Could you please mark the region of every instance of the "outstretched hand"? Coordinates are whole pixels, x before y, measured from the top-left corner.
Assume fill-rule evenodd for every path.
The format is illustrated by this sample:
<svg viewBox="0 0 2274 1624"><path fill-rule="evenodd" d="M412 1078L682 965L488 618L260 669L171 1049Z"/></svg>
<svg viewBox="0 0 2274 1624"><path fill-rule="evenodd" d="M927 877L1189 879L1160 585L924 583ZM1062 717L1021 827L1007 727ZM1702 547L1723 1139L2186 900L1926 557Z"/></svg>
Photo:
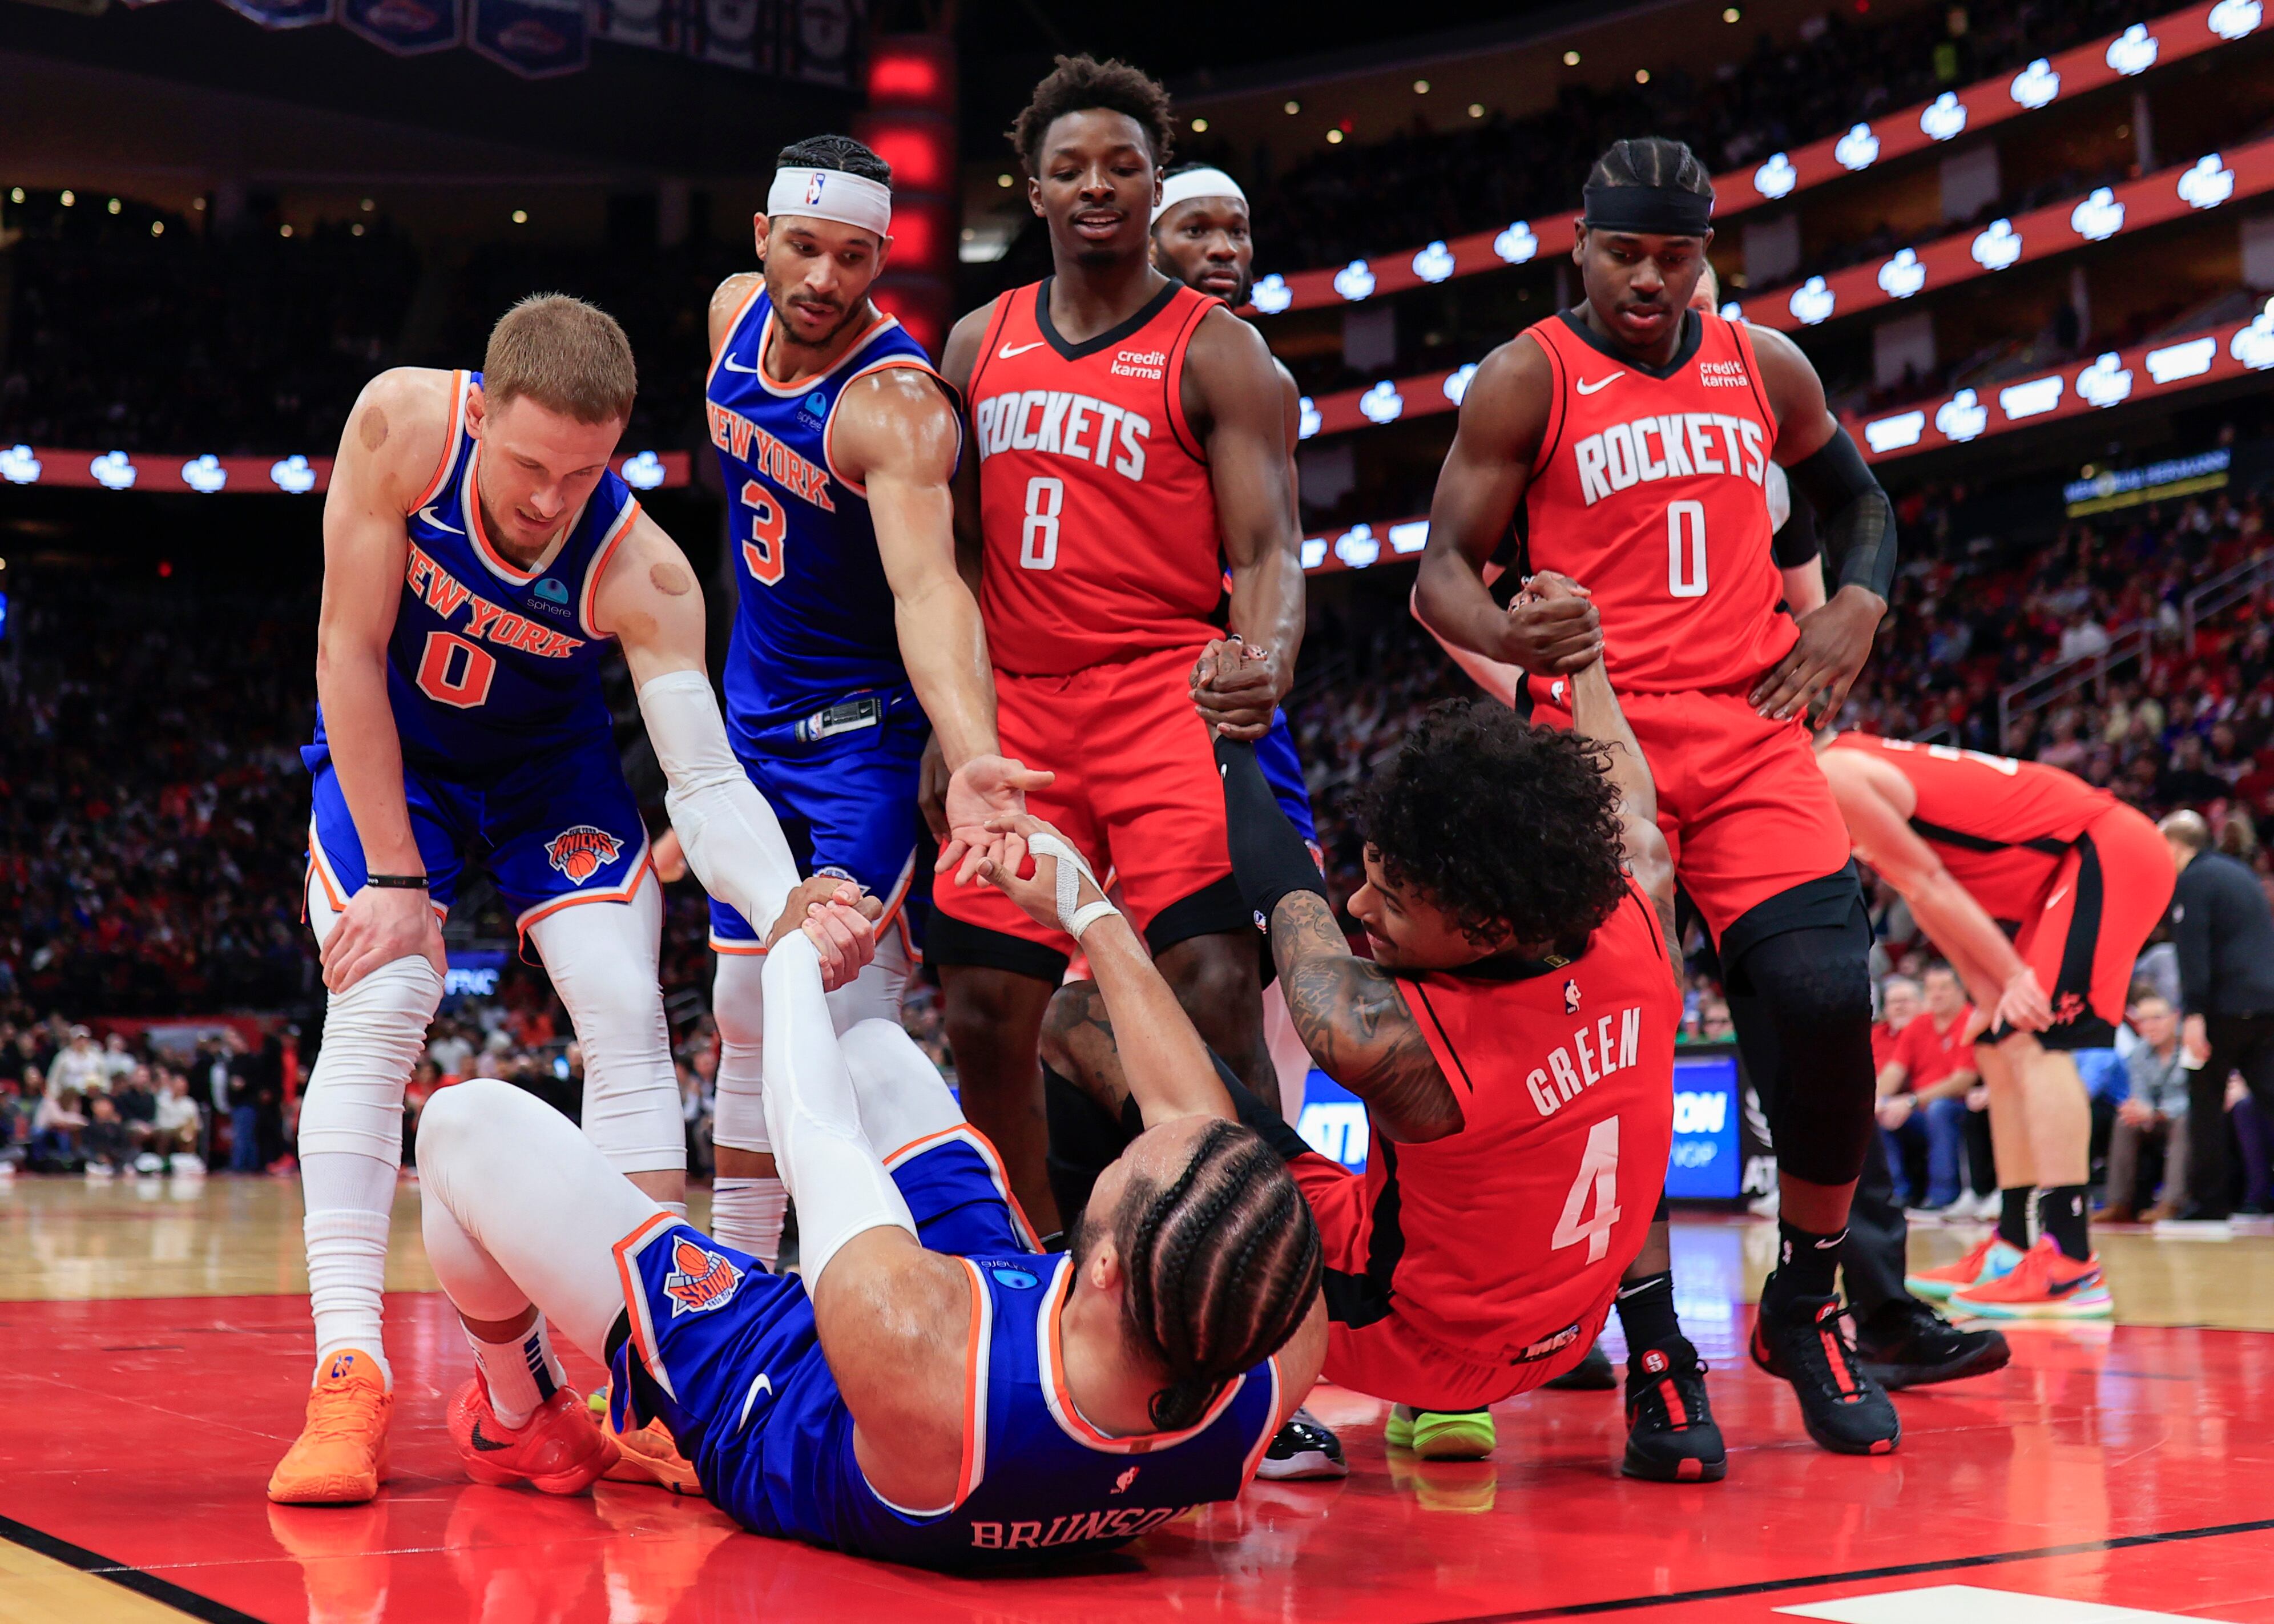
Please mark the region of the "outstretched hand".
<svg viewBox="0 0 2274 1624"><path fill-rule="evenodd" d="M975 756L948 778L941 807L946 831L935 868L936 873L954 872L954 883L967 885L980 875L982 861L990 861L1015 870L1023 866L1025 853L1023 836L995 831L993 819L1025 815L1025 793L1048 786L1056 776L998 755Z"/></svg>
<svg viewBox="0 0 2274 1624"><path fill-rule="evenodd" d="M830 993L850 982L873 959L876 951L876 922L883 914L883 903L850 881L824 874L807 880L793 889L764 942L769 950L794 929L802 929L819 951L824 990Z"/></svg>
<svg viewBox="0 0 2274 1624"><path fill-rule="evenodd" d="M1021 861L1014 862L982 855L976 870L981 880L1003 892L1034 921L1053 929L1064 929L1058 899L1059 858L1031 849L1034 837L1043 833L1056 838L1071 849L1079 849L1054 826L1028 814L997 816L988 820L987 830L1003 840L1006 853L1014 843ZM1084 874L1078 891L1077 908L1103 898L1095 878ZM1023 875L1024 859L1032 855L1032 875Z"/></svg>

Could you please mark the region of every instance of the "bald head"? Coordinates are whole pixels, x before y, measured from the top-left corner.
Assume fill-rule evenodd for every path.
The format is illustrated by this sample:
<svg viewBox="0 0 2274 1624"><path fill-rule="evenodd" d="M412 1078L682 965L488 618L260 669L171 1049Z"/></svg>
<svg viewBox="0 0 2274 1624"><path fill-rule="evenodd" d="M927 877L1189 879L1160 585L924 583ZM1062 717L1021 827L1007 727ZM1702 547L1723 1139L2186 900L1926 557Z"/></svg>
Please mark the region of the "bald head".
<svg viewBox="0 0 2274 1624"><path fill-rule="evenodd" d="M2176 866L2181 870L2210 846L2211 835L2208 823L2198 812L2182 809L2168 815L2157 825L2171 851Z"/></svg>

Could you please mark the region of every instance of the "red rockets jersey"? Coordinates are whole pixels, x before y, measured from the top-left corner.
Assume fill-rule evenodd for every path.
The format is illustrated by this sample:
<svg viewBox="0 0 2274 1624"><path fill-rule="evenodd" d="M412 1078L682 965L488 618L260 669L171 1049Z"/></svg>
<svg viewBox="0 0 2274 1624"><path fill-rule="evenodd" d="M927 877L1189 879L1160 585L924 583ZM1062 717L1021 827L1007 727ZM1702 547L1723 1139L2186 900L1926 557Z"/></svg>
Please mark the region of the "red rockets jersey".
<svg viewBox="0 0 2274 1624"><path fill-rule="evenodd" d="M1186 349L1201 320L1222 302L1173 282L1119 327L1078 344L1062 339L1050 320L1048 279L998 299L970 381L972 440L979 454L983 554L981 602L991 658L998 669L1025 675L1058 675L1159 650L1195 646L1219 634L1215 617L1223 593L1219 531L1208 463L1181 408Z"/></svg>
<svg viewBox="0 0 2274 1624"><path fill-rule="evenodd" d="M1589 590L1600 612L1609 674L1622 692L1664 692L1744 688L1785 656L1797 638L1794 621L1780 610L1783 583L1772 554L1772 531L1764 483L1778 428L1743 326L1692 311L1673 365L1661 372L1608 350L1575 313L1562 312L1526 329L1547 355L1555 380L1549 417L1526 492L1528 568L1562 572Z"/></svg>
<svg viewBox="0 0 2274 1624"><path fill-rule="evenodd" d="M1491 1363L1525 1350L1495 1342L1513 1327L1549 1331L1580 1320L1608 1297L1640 1247L1661 1192L1671 1148L1674 1046L1683 1011L1654 907L1630 881L1627 895L1576 961L1495 977L1487 965L1399 981L1401 989L1465 1115L1461 1132L1427 1143L1398 1144L1369 1159L1367 1193L1377 1255L1397 1236L1403 1248L1389 1278L1400 1316L1437 1340Z"/></svg>
<svg viewBox="0 0 2274 1624"><path fill-rule="evenodd" d="M2072 846L2095 820L2122 803L2108 793L2058 768L1953 748L1842 732L1829 748L1869 752L1895 766L1911 782L1917 798L1909 827L1935 851L1954 879L1995 919L2013 923L2030 920Z"/></svg>

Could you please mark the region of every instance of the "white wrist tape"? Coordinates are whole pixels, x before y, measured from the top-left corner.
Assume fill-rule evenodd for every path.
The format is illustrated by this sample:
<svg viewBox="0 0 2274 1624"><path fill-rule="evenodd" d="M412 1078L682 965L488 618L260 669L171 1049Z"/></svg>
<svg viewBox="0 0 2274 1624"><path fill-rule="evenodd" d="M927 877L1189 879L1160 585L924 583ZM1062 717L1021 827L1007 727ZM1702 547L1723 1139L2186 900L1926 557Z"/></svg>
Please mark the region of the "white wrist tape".
<svg viewBox="0 0 2274 1624"><path fill-rule="evenodd" d="M698 671L681 671L656 677L639 688L638 700L649 735L667 780L666 809L679 834L689 866L710 894L736 909L761 936L775 923L799 879L796 866L774 814L732 754L718 705L706 677Z"/></svg>
<svg viewBox="0 0 2274 1624"><path fill-rule="evenodd" d="M1029 852L1038 856L1048 856L1056 860L1056 906L1062 929L1078 940L1088 927L1106 915L1119 911L1104 899L1095 876L1082 856L1064 841L1049 833L1037 833L1028 839ZM1101 898L1085 906L1078 906L1081 886L1084 878L1101 891Z"/></svg>

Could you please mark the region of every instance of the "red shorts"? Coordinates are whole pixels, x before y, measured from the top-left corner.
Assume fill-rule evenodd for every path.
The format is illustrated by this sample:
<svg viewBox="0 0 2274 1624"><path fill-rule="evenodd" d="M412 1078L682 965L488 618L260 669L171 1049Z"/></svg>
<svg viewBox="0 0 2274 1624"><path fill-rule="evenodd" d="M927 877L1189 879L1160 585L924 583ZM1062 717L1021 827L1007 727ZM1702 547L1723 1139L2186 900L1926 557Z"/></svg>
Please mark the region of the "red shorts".
<svg viewBox="0 0 2274 1624"><path fill-rule="evenodd" d="M1625 1264L1603 1269L1601 1297L1577 1320L1535 1327L1495 1327L1494 1342L1522 1351L1502 1359L1485 1359L1417 1325L1401 1312L1397 1296L1389 1293L1382 1313L1361 1324L1330 1318L1323 1376L1347 1388L1424 1410L1457 1410L1480 1408L1531 1390L1573 1368L1584 1357L1608 1316ZM1362 1281L1376 1267L1363 1179L1322 1154L1309 1153L1289 1159L1288 1169L1313 1209L1329 1274Z"/></svg>
<svg viewBox="0 0 2274 1624"><path fill-rule="evenodd" d="M2121 804L2099 814L2086 828L2057 868L2044 898L2023 920L2014 946L2046 990L2053 1006L2054 1024L2037 1037L2044 1048L2060 1049L2104 1047L2113 1041L2114 1027L2123 1019L2135 960L2170 904L2177 873L2167 846L2155 826L2140 812Z"/></svg>
<svg viewBox="0 0 2274 1624"><path fill-rule="evenodd" d="M1801 718L1773 722L1761 718L1740 692L1622 694L1620 703L1651 769L1657 795L1659 824L1671 849L1678 879L1719 943L1743 915L1773 897L1841 870L1850 860L1851 842ZM1557 703L1564 692L1562 681L1532 678L1533 720L1569 727L1570 714Z"/></svg>
<svg viewBox="0 0 2274 1624"><path fill-rule="evenodd" d="M997 671L998 722L1002 754L1057 776L1050 786L1027 793L1028 812L1058 827L1103 878L1117 876L1118 900L1141 933L1168 908L1216 885L1224 891L1226 904L1183 936L1239 927L1247 917L1231 891L1224 793L1209 733L1189 696L1189 675L1201 650L1197 647L1154 652L1060 676L1024 676ZM945 875L934 881L934 908L950 919L1066 953L1073 943L1054 926L1039 925L998 891L976 882L960 888ZM932 947L932 957L956 961L952 935Z"/></svg>

